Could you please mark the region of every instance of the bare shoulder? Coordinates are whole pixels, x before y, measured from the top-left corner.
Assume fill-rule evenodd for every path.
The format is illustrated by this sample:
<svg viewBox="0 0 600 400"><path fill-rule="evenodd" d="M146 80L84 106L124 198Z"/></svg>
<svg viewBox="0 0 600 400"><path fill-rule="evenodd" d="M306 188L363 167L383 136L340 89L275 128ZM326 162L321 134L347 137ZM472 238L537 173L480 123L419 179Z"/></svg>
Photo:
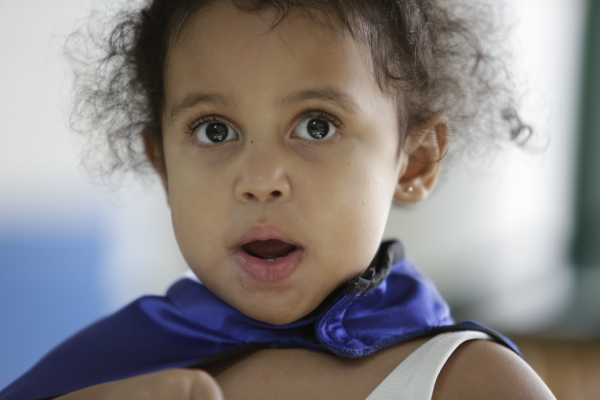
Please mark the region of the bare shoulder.
<svg viewBox="0 0 600 400"><path fill-rule="evenodd" d="M477 399L498 400L516 400L520 399L537 400L556 399L541 379L526 362L513 352L500 344L486 340L471 340L461 345L450 357L440 373L436 382L432 399L437 400Z"/></svg>

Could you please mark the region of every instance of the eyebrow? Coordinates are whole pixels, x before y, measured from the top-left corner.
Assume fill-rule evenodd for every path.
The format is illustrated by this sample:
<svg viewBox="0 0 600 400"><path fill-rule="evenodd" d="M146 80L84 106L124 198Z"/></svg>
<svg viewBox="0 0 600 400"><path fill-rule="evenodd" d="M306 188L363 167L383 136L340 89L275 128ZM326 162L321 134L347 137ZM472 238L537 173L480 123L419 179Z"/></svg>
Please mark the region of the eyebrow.
<svg viewBox="0 0 600 400"><path fill-rule="evenodd" d="M322 89L310 89L291 94L280 100L276 103L279 107L283 107L297 103L302 101L315 99L333 103L346 111L354 113L358 111L360 107L354 97L330 87ZM170 112L170 120L175 121L181 113L188 109L201 104L217 104L225 106L230 106L235 103L230 97L216 93L210 93L192 92L181 99L172 106Z"/></svg>
<svg viewBox="0 0 600 400"><path fill-rule="evenodd" d="M360 107L354 97L330 87L327 88L314 90L304 90L287 96L278 102L280 107L289 105L306 100L316 99L334 103L346 111L354 113L358 111Z"/></svg>
<svg viewBox="0 0 600 400"><path fill-rule="evenodd" d="M174 122L182 112L199 104L217 104L225 106L229 106L233 104L233 100L230 98L221 94L211 93L191 92L173 105L170 111L170 119Z"/></svg>

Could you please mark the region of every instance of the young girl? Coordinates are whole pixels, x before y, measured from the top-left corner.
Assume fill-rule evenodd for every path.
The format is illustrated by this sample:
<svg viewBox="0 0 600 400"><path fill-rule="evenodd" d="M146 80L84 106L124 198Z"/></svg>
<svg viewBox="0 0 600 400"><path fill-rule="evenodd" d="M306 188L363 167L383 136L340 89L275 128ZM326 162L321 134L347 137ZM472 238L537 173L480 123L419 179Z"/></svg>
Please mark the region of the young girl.
<svg viewBox="0 0 600 400"><path fill-rule="evenodd" d="M426 199L435 184L450 134L463 128L499 96L487 55L454 2L413 0L325 1L245 0L153 0L141 10L125 16L109 37L109 50L101 65L106 81L83 93L97 123L106 128L112 152L122 164L122 148L136 164L136 140L144 143L145 155L164 183L179 246L193 273L177 281L164 297L145 296L69 338L0 394L0 399L221 399L465 399L549 399L554 398L507 338L475 323L455 324L436 288L405 259L399 242L380 243L392 200L411 204ZM492 110L509 124L490 118L489 136L506 129L517 139L523 129L515 112L503 107Z"/></svg>

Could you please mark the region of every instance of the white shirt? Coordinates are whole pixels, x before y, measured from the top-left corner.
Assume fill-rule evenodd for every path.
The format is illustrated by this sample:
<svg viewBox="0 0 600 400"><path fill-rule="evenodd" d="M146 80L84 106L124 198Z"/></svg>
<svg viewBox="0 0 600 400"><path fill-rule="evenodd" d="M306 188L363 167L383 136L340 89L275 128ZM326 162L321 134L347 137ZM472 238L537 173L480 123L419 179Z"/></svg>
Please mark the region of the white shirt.
<svg viewBox="0 0 600 400"><path fill-rule="evenodd" d="M491 340L490 336L482 332L474 331L459 331L440 334L429 340L411 354L389 374L384 381L370 394L366 400L390 400L394 399L411 400L431 400L436 380L444 364L459 345L469 340L482 339Z"/></svg>

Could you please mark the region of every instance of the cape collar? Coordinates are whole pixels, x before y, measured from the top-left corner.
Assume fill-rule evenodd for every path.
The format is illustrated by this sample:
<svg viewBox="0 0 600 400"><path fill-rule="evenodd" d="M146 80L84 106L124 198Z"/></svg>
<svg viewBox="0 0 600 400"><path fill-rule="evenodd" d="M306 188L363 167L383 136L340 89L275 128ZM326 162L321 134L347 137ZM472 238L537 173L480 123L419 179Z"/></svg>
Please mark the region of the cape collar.
<svg viewBox="0 0 600 400"><path fill-rule="evenodd" d="M360 277L354 278L335 291L314 311L305 317L290 324L279 326L257 321L243 314L220 299L199 283L185 279L178 282L169 289L167 296L188 320L197 323L199 327L218 333L209 340L215 343L231 343L232 347L259 343L261 347L276 348L302 347L333 353L346 358L363 357L384 347L422 335L433 327L453 324L448 305L442 298L433 284L419 273L413 265L405 259L402 245L397 241L383 242L366 272Z"/></svg>
<svg viewBox="0 0 600 400"><path fill-rule="evenodd" d="M169 368L196 367L255 348L307 348L350 358L366 356L382 348L416 337L432 333L434 329L453 325L448 306L432 283L420 274L412 264L404 258L404 251L399 241L384 242L365 274L348 282L333 293L314 311L305 317L287 325L277 326L255 320L243 314L216 296L200 283L191 279L181 279L171 286L165 297L149 296L143 297L81 331L53 350L28 372L0 393L0 399L32 399L71 392L88 386Z"/></svg>

